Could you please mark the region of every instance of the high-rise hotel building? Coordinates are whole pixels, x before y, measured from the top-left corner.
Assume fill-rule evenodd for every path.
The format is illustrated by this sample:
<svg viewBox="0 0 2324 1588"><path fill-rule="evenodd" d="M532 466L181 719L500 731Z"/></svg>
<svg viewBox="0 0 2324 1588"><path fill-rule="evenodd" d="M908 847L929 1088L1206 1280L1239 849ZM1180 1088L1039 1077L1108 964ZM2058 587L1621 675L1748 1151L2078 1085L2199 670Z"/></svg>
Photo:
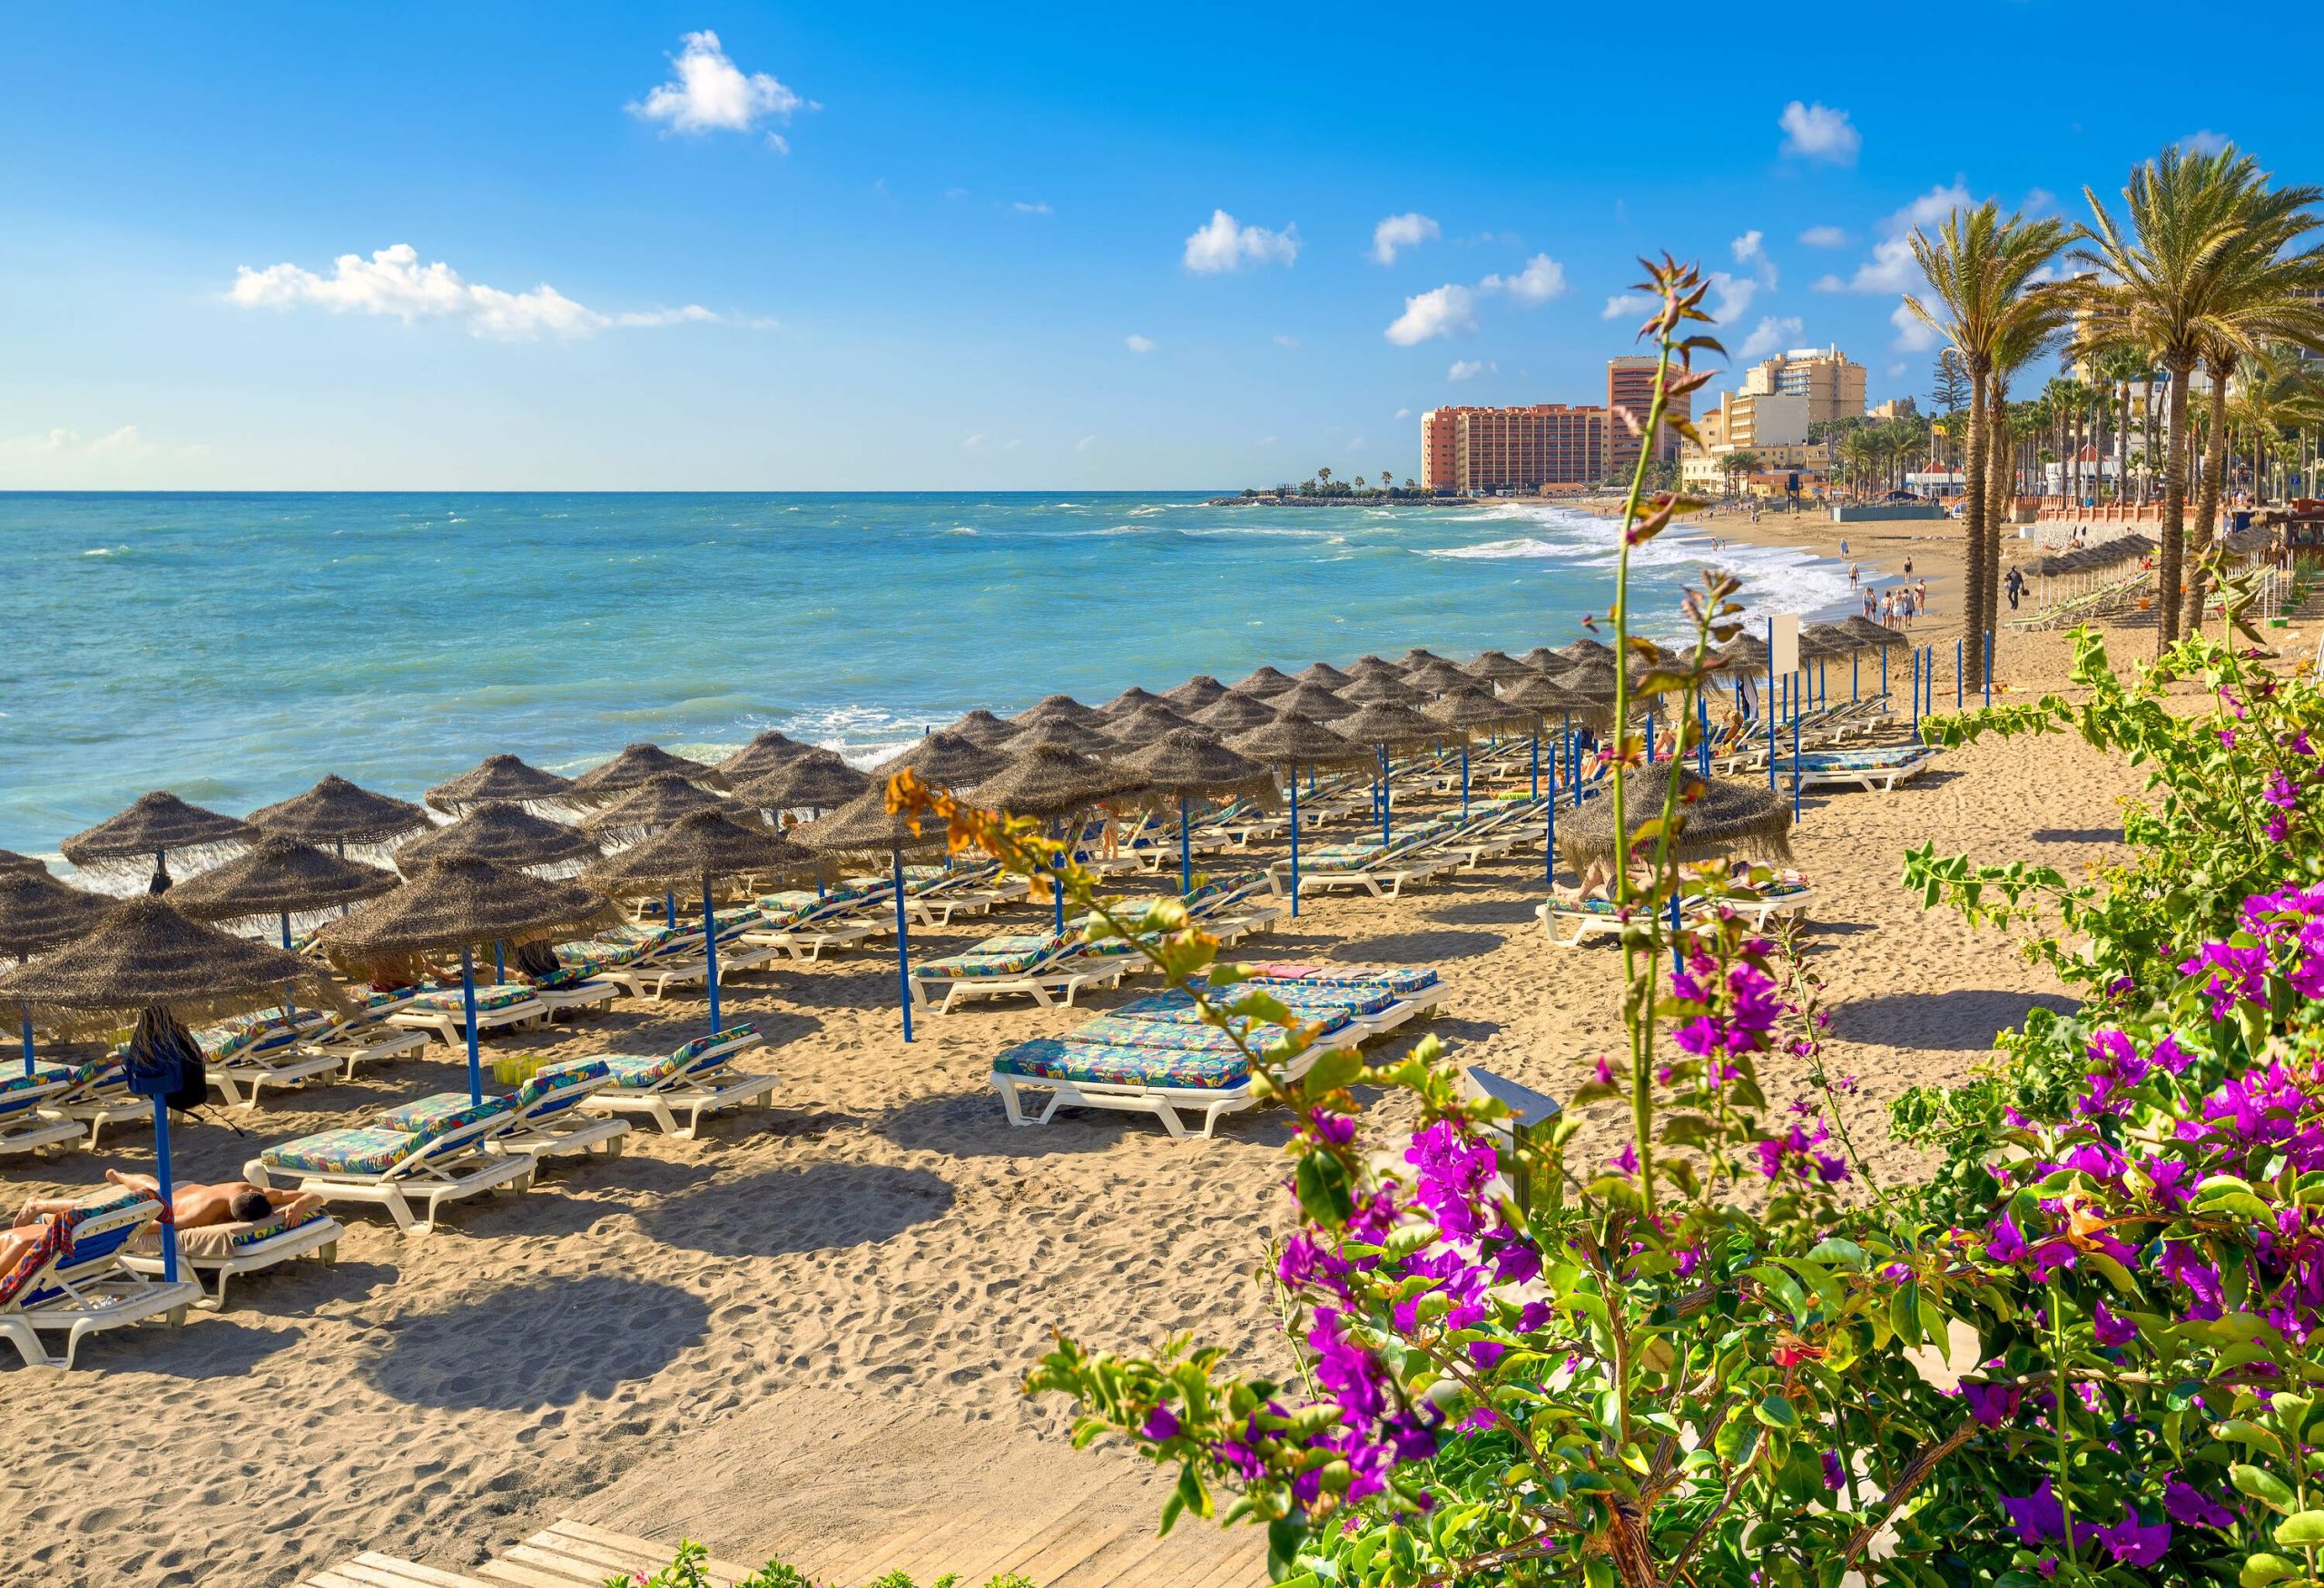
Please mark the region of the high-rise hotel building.
<svg viewBox="0 0 2324 1588"><path fill-rule="evenodd" d="M1610 476L1625 479L1634 469L1641 447L1645 443L1644 428L1651 409L1658 360L1657 357L1628 356L1608 360L1606 407L1610 416L1608 434L1608 469ZM1660 462L1677 457L1679 438L1669 419L1692 419L1692 392L1677 395L1666 404L1666 419L1653 439L1651 456ZM1624 414L1630 416L1631 423L1624 423Z"/></svg>
<svg viewBox="0 0 2324 1588"><path fill-rule="evenodd" d="M1512 408L1451 407L1430 409L1422 415L1423 482L1424 488L1468 493L1538 490L1551 484L1596 484L1606 475L1610 429L1607 410L1596 407L1542 404Z"/></svg>

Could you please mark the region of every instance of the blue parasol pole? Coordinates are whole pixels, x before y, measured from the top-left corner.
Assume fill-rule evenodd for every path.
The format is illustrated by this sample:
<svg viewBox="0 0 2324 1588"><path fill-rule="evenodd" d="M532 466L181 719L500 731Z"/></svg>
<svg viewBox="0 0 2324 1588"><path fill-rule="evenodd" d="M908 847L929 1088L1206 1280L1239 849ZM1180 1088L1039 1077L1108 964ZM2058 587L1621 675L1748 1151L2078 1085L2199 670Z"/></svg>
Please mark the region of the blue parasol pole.
<svg viewBox="0 0 2324 1588"><path fill-rule="evenodd" d="M1296 765L1291 769L1290 784L1290 854L1291 912L1295 919L1300 913L1299 845L1298 780Z"/></svg>
<svg viewBox="0 0 2324 1588"><path fill-rule="evenodd" d="M505 956L505 946L502 941L496 940L494 946L495 983L499 984L506 982Z"/></svg>
<svg viewBox="0 0 2324 1588"><path fill-rule="evenodd" d="M464 944L460 954L471 1103L475 1105L481 1103L480 1063L472 950Z"/></svg>
<svg viewBox="0 0 2324 1588"><path fill-rule="evenodd" d="M1777 693L1776 676L1773 669L1773 623L1771 615L1767 620L1768 646L1770 655L1767 695L1764 704L1768 735L1768 778L1771 792L1777 787L1777 776L1775 764L1777 752L1776 736Z"/></svg>
<svg viewBox="0 0 2324 1588"><path fill-rule="evenodd" d="M1384 744L1381 750L1383 768L1382 840L1384 845L1390 841L1393 812L1393 765L1386 747ZM1295 837L1296 831L1296 824L1295 820L1294 826Z"/></svg>
<svg viewBox="0 0 2324 1588"><path fill-rule="evenodd" d="M1955 674L1956 692L1956 713L1960 712L1964 705L1963 686L1964 683L1964 642L1956 637Z"/></svg>
<svg viewBox="0 0 2324 1588"><path fill-rule="evenodd" d="M1061 853L1053 864L1052 888L1054 900L1055 932L1061 936L1065 930L1065 912L1061 878L1062 869L1070 853Z"/></svg>
<svg viewBox="0 0 2324 1588"><path fill-rule="evenodd" d="M1793 737L1792 755L1794 783L1794 810L1795 826L1798 823L1800 814L1801 783L1800 765L1800 733L1798 721L1795 719L1793 725Z"/></svg>
<svg viewBox="0 0 2324 1588"><path fill-rule="evenodd" d="M1540 726L1538 719L1531 739L1531 796L1539 799L1541 793Z"/></svg>
<svg viewBox="0 0 2324 1588"><path fill-rule="evenodd" d="M1462 809L1463 817L1468 816L1470 802L1468 740L1464 737L1461 745Z"/></svg>
<svg viewBox="0 0 2324 1588"><path fill-rule="evenodd" d="M721 1028L720 989L716 944L717 927L709 877L705 875L703 886L703 899L710 1026L711 1035L717 1035Z"/></svg>
<svg viewBox="0 0 2324 1588"><path fill-rule="evenodd" d="M25 1073L29 1076L34 1073L35 1066L34 1033L28 1004L21 1004L20 1008L23 1058Z"/></svg>
<svg viewBox="0 0 2324 1588"><path fill-rule="evenodd" d="M1545 882L1553 884L1555 869L1556 810L1559 803L1553 766L1552 791L1545 804L1546 821L1545 840Z"/></svg>
<svg viewBox="0 0 2324 1588"><path fill-rule="evenodd" d="M1670 923L1673 934L1671 946L1674 975L1683 975L1685 968L1683 952L1679 935L1681 929L1681 912L1679 896L1674 885L1669 903Z"/></svg>
<svg viewBox="0 0 2324 1588"><path fill-rule="evenodd" d="M895 902L898 963L904 1041L913 1041L911 1011L912 1003L909 961L903 870L900 843L891 846L892 876Z"/></svg>
<svg viewBox="0 0 2324 1588"><path fill-rule="evenodd" d="M665 891L665 922L668 927L675 929L677 923L674 892Z"/></svg>
<svg viewBox="0 0 2324 1588"><path fill-rule="evenodd" d="M1913 731L1915 742L1919 739L1918 719L1921 696L1920 677L1921 655L1919 649L1915 648L1913 654L1912 696Z"/></svg>
<svg viewBox="0 0 2324 1588"><path fill-rule="evenodd" d="M1645 747L1646 762L1649 766L1655 759L1655 717L1650 707L1645 720Z"/></svg>
<svg viewBox="0 0 2324 1588"><path fill-rule="evenodd" d="M1187 796L1182 793L1180 803L1181 830L1181 871L1182 894L1191 891L1190 838L1187 823L1188 819Z"/></svg>
<svg viewBox="0 0 2324 1588"><path fill-rule="evenodd" d="M1884 643L1879 648L1881 669L1881 695L1885 698L1888 694L1888 675L1887 648Z"/></svg>
<svg viewBox="0 0 2324 1588"><path fill-rule="evenodd" d="M1706 698L1699 691L1697 695L1699 725L1699 772L1701 776L1709 779L1711 768L1711 756Z"/></svg>
<svg viewBox="0 0 2324 1588"><path fill-rule="evenodd" d="M1989 629L1984 636L1984 705L1987 709L1991 706L1994 635Z"/></svg>
<svg viewBox="0 0 2324 1588"><path fill-rule="evenodd" d="M1850 698L1852 703L1857 700L1860 678L1860 652L1851 652L1851 694Z"/></svg>
<svg viewBox="0 0 2324 1588"><path fill-rule="evenodd" d="M156 1179L159 1198L163 1208L162 1236L165 1282L175 1284L178 1280L178 1239L174 1218L172 1175L165 1097L157 1091L153 1099L157 1163Z"/></svg>
<svg viewBox="0 0 2324 1588"><path fill-rule="evenodd" d="M281 945L285 952L293 952L289 912L285 911L279 914ZM295 1027L296 1011L291 986L286 985L282 1007L287 1020Z"/></svg>

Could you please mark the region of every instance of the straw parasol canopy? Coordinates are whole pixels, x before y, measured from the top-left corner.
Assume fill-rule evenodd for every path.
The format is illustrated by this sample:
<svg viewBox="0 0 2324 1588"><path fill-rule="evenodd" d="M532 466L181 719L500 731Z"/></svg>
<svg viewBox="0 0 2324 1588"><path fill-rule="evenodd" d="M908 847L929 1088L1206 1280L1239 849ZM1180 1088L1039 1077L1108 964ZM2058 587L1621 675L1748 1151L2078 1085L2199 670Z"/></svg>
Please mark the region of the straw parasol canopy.
<svg viewBox="0 0 2324 1588"><path fill-rule="evenodd" d="M704 789L679 774L661 773L649 777L613 802L585 817L579 824L580 831L601 842L615 837L629 838L671 826L688 814L705 810L735 811L734 804L721 794ZM511 860L510 863L534 863Z"/></svg>
<svg viewBox="0 0 2324 1588"><path fill-rule="evenodd" d="M1336 692L1344 701L1360 705L1381 705L1416 706L1424 697L1420 691L1403 680L1400 673L1367 673Z"/></svg>
<svg viewBox="0 0 2324 1588"><path fill-rule="evenodd" d="M490 755L468 774L427 790L423 797L428 807L456 817L487 803L515 804L528 806L566 804L573 796L573 781L530 765L512 754Z"/></svg>
<svg viewBox="0 0 2324 1588"><path fill-rule="evenodd" d="M650 743L626 745L615 757L576 776L572 783L572 794L600 804L643 784L650 778L663 774L675 774L690 782L723 784L725 777L708 764L677 755Z"/></svg>
<svg viewBox="0 0 2324 1588"><path fill-rule="evenodd" d="M757 809L769 812L797 809L829 810L842 804L872 786L872 775L850 766L834 754L800 759L735 791L738 799Z"/></svg>
<svg viewBox="0 0 2324 1588"><path fill-rule="evenodd" d="M1406 670L1403 680L1406 684L1425 695L1434 695L1455 690L1475 687L1475 680L1459 667L1440 659L1418 665Z"/></svg>
<svg viewBox="0 0 2324 1588"><path fill-rule="evenodd" d="M991 750L1009 744L1021 735L1024 730L998 717L989 711L980 708L965 715L942 733L986 750Z"/></svg>
<svg viewBox="0 0 2324 1588"><path fill-rule="evenodd" d="M1536 646L1517 658L1529 667L1545 673L1561 672L1571 666L1573 659L1545 646Z"/></svg>
<svg viewBox="0 0 2324 1588"><path fill-rule="evenodd" d="M764 730L753 736L746 745L718 763L715 769L732 784L763 776L799 759L822 753L821 746L794 740L775 730Z"/></svg>
<svg viewBox="0 0 2324 1588"><path fill-rule="evenodd" d="M1358 707L1319 685L1305 682L1271 698L1267 704L1277 711L1289 710L1311 720L1329 723L1350 715Z"/></svg>
<svg viewBox="0 0 2324 1588"><path fill-rule="evenodd" d="M1326 662L1317 661L1298 671L1294 676L1303 682L1314 684L1329 690L1336 692L1354 681L1354 675L1340 669Z"/></svg>
<svg viewBox="0 0 2324 1588"><path fill-rule="evenodd" d="M1121 747L1102 731L1062 717L1053 717L1030 725L1023 734L1002 750L1003 756L1015 756L1032 745L1044 744L1068 749L1086 755L1111 755Z"/></svg>
<svg viewBox="0 0 2324 1588"><path fill-rule="evenodd" d="M1252 795L1272 798L1275 792L1275 779L1269 767L1229 749L1204 732L1189 726L1171 731L1116 763L1118 766L1139 775L1155 793L1178 796L1199 795L1227 797Z"/></svg>
<svg viewBox="0 0 2324 1588"><path fill-rule="evenodd" d="M1240 694L1265 698L1283 694L1295 687L1298 681L1285 674L1271 665L1264 665L1230 687Z"/></svg>
<svg viewBox="0 0 2324 1588"><path fill-rule="evenodd" d="M1729 672L1764 673L1768 670L1772 660L1770 649L1764 639L1747 631L1738 636L1716 653L1718 666Z"/></svg>
<svg viewBox="0 0 2324 1588"><path fill-rule="evenodd" d="M1849 654L1864 647L1852 633L1835 622L1809 625L1800 631L1800 653L1807 657L1827 657Z"/></svg>
<svg viewBox="0 0 2324 1588"><path fill-rule="evenodd" d="M1675 773L1682 778L1679 829L1675 841L1679 858L1690 860L1738 853L1758 861L1789 859L1790 805L1777 794L1759 784L1717 778L1707 780L1683 763L1666 761L1626 772L1624 778L1624 816L1633 841L1640 824L1659 817L1669 779ZM1614 860L1613 801L1606 796L1590 802L1571 819L1559 824L1560 850L1578 871L1592 862Z"/></svg>
<svg viewBox="0 0 2324 1588"><path fill-rule="evenodd" d="M418 804L369 791L344 778L330 774L304 793L253 812L245 820L265 834L312 844L351 844L369 847L389 846L428 831L432 824L425 810Z"/></svg>
<svg viewBox="0 0 2324 1588"><path fill-rule="evenodd" d="M485 944L564 941L585 936L617 921L619 912L603 895L570 881L549 881L475 857L428 860L406 885L324 926L317 943L334 963L359 971L382 962L398 964L419 953L470 949Z"/></svg>
<svg viewBox="0 0 2324 1588"><path fill-rule="evenodd" d="M29 873L50 874L45 863L36 859L13 851L0 850L0 875L21 872Z"/></svg>
<svg viewBox="0 0 2324 1588"><path fill-rule="evenodd" d="M911 817L887 808L884 787L875 787L815 821L801 824L787 835L795 845L813 855L876 857L885 861L895 852L940 845L949 841L943 824L923 820L918 832L912 831Z"/></svg>
<svg viewBox="0 0 2324 1588"><path fill-rule="evenodd" d="M34 1021L61 1041L108 1037L140 1011L163 1007L189 1024L207 1023L281 1002L288 995L303 1005L341 1009L346 1000L322 967L290 952L190 920L162 896L143 896L115 904L86 935L0 978L0 1002L25 1004L34 1010Z"/></svg>
<svg viewBox="0 0 2324 1588"><path fill-rule="evenodd" d="M1283 765L1360 764L1371 761L1368 747L1290 709L1280 709L1265 723L1230 737L1229 748L1255 759Z"/></svg>
<svg viewBox="0 0 2324 1588"><path fill-rule="evenodd" d="M1413 647L1398 659L1396 665L1406 673L1432 665L1451 666L1449 660L1422 647Z"/></svg>
<svg viewBox="0 0 2324 1588"><path fill-rule="evenodd" d="M1856 614L1846 619L1837 626L1856 637L1860 648L1896 648L1907 646L1909 642L1903 635Z"/></svg>
<svg viewBox="0 0 2324 1588"><path fill-rule="evenodd" d="M1442 736L1442 727L1417 710L1401 702L1380 702L1364 705L1358 712L1335 723L1332 730L1352 742L1366 745L1393 746L1427 742Z"/></svg>
<svg viewBox="0 0 2324 1588"><path fill-rule="evenodd" d="M1531 674L1524 679L1504 689L1498 697L1501 704L1531 717L1571 714L1594 721L1606 715L1606 705L1537 674Z"/></svg>
<svg viewBox="0 0 2324 1588"><path fill-rule="evenodd" d="M970 804L1021 816L1040 818L1067 815L1102 802L1145 793L1147 786L1139 774L1118 764L1102 763L1057 743L1044 740L1013 753L1000 771L961 796Z"/></svg>
<svg viewBox="0 0 2324 1588"><path fill-rule="evenodd" d="M1062 719L1085 727L1094 727L1101 725L1104 719L1096 709L1084 705L1067 694L1059 693L1046 695L1033 706L1012 716L1009 721L1022 729Z"/></svg>
<svg viewBox="0 0 2324 1588"><path fill-rule="evenodd" d="M112 898L72 887L45 873L20 870L0 872L0 953L22 960L82 936L96 927L116 902Z"/></svg>
<svg viewBox="0 0 2324 1588"><path fill-rule="evenodd" d="M1482 653L1463 669L1472 676L1492 684L1531 676L1534 669L1501 651L1489 649Z"/></svg>
<svg viewBox="0 0 2324 1588"><path fill-rule="evenodd" d="M1375 655L1367 654L1350 666L1347 671L1351 677L1384 676L1401 680L1404 670L1397 665Z"/></svg>
<svg viewBox="0 0 2324 1588"><path fill-rule="evenodd" d="M1571 691L1590 698L1610 702L1615 697L1617 676L1610 654L1607 657L1593 658L1577 665L1551 680Z"/></svg>
<svg viewBox="0 0 2324 1588"><path fill-rule="evenodd" d="M1133 686L1097 709L1098 715L1110 720L1117 720L1128 716L1146 705L1164 703L1161 696L1140 686Z"/></svg>
<svg viewBox="0 0 2324 1588"><path fill-rule="evenodd" d="M980 745L964 735L940 730L924 737L907 751L874 766L875 793L900 771L912 770L924 784L950 790L980 782L997 773L1007 762L1005 753Z"/></svg>
<svg viewBox="0 0 2324 1588"><path fill-rule="evenodd" d="M349 861L315 846L281 836L269 835L246 853L179 885L171 895L172 902L191 920L214 922L295 914L350 905L384 894L400 885L401 879L392 871Z"/></svg>
<svg viewBox="0 0 2324 1588"><path fill-rule="evenodd" d="M699 809L616 854L595 863L575 880L586 890L619 896L666 893L682 887L694 893L722 881L743 875L815 874L823 868L814 854L759 821L738 822L719 809Z"/></svg>
<svg viewBox="0 0 2324 1588"><path fill-rule="evenodd" d="M1190 715L1195 715L1227 693L1226 686L1211 676L1199 675L1163 694L1161 698L1175 708Z"/></svg>
<svg viewBox="0 0 2324 1588"><path fill-rule="evenodd" d="M1449 729L1464 735L1475 729L1511 726L1531 715L1491 695L1474 684L1465 684L1457 688L1450 689L1422 709L1422 715Z"/></svg>
<svg viewBox="0 0 2324 1588"><path fill-rule="evenodd" d="M1170 733L1196 727L1191 720L1157 699L1142 705L1135 711L1109 722L1105 732L1120 745L1135 747L1150 745Z"/></svg>
<svg viewBox="0 0 2324 1588"><path fill-rule="evenodd" d="M1220 735L1231 735L1246 731L1271 720L1274 714L1267 705L1252 696L1230 694L1191 714L1193 721Z"/></svg>
<svg viewBox="0 0 2324 1588"><path fill-rule="evenodd" d="M393 857L408 880L429 864L446 860L478 861L502 867L542 866L596 857L601 849L595 839L576 829L539 816L515 804L487 804L474 808L463 819L401 847Z"/></svg>
<svg viewBox="0 0 2324 1588"><path fill-rule="evenodd" d="M1610 661L1614 653L1611 647L1590 636L1584 636L1564 646L1557 648L1554 654L1571 664L1584 663L1594 659Z"/></svg>
<svg viewBox="0 0 2324 1588"><path fill-rule="evenodd" d="M145 794L122 813L65 841L60 849L74 865L98 873L140 870L161 855L177 858L188 872L198 871L241 851L254 833L240 820L186 803L166 790Z"/></svg>

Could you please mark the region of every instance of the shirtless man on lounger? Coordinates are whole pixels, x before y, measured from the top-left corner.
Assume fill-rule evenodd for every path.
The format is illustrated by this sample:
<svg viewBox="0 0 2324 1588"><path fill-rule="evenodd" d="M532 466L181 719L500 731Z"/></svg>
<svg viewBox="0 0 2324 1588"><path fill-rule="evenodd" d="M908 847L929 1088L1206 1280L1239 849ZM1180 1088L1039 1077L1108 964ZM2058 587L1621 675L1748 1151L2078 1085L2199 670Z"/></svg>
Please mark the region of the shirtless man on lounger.
<svg viewBox="0 0 2324 1588"><path fill-rule="evenodd" d="M255 1223L281 1209L298 1216L323 1205L321 1198L311 1194L264 1189L239 1180L216 1184L186 1183L174 1186L172 1198L173 1225L182 1230L235 1223ZM16 1216L13 1228L0 1235L0 1273L42 1235L50 1220L80 1206L78 1198L34 1198L27 1200ZM105 1179L113 1185L159 1197L158 1181L154 1177L107 1169Z"/></svg>

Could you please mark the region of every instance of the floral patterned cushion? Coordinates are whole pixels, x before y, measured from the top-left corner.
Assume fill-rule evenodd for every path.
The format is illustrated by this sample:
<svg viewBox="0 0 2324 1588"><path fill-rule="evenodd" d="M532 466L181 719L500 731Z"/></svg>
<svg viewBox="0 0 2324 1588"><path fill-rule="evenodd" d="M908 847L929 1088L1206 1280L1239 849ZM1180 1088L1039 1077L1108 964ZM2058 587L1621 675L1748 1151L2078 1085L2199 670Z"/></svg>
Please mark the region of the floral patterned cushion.
<svg viewBox="0 0 2324 1588"><path fill-rule="evenodd" d="M64 1072L59 1069L43 1068L27 1074L18 1067L11 1067L0 1075L0 1114L33 1108L49 1095L47 1089ZM18 1092L37 1094L12 1099L9 1094Z"/></svg>
<svg viewBox="0 0 2324 1588"><path fill-rule="evenodd" d="M265 1150L261 1159L270 1168L362 1176L380 1175L408 1159L451 1149L435 1145L473 1122L512 1111L512 1103L506 1097L487 1096L481 1104L468 1105L464 1097L458 1097L460 1106L435 1112L409 1132L379 1125L325 1132L281 1143Z"/></svg>
<svg viewBox="0 0 2324 1588"><path fill-rule="evenodd" d="M1071 1045L1118 1048L1145 1047L1166 1048L1181 1051L1229 1054L1240 1051L1229 1032L1197 1021L1151 1021L1108 1014L1066 1035L1063 1040ZM1278 1034L1272 1028L1256 1027L1243 1021L1239 1027L1246 1040L1264 1050Z"/></svg>
<svg viewBox="0 0 2324 1588"><path fill-rule="evenodd" d="M535 977L534 984L537 988L556 991L571 989L589 980L606 967L602 961L585 955L566 956L560 954L561 969Z"/></svg>
<svg viewBox="0 0 2324 1588"><path fill-rule="evenodd" d="M321 1011L300 1010L294 1017L277 1013L248 1017L198 1033L197 1040L209 1049L212 1060L222 1063L289 1045L327 1021Z"/></svg>
<svg viewBox="0 0 2324 1588"><path fill-rule="evenodd" d="M480 1014L512 1008L535 1001L531 986L520 983L496 983L478 986L475 990L475 1007ZM428 987L413 1002L412 1008L429 1012L461 1016L465 1014L466 1000L463 989L455 986L448 989Z"/></svg>
<svg viewBox="0 0 2324 1588"><path fill-rule="evenodd" d="M450 1091L428 1096L382 1110L378 1117L378 1124L385 1129L406 1134L419 1133L436 1127L439 1121L464 1112L471 1106L466 1091Z"/></svg>
<svg viewBox="0 0 2324 1588"><path fill-rule="evenodd" d="M61 1082L64 1090L49 1100L52 1106L89 1100L91 1095L126 1090L127 1066L118 1056L108 1055L79 1064L41 1066L33 1077L25 1077L20 1070L0 1083L0 1095L14 1088L48 1081Z"/></svg>
<svg viewBox="0 0 2324 1588"><path fill-rule="evenodd" d="M1319 1035L1337 1031L1363 1015L1377 1011L1393 1002L1393 996L1379 990L1318 990L1302 998L1289 987L1268 985L1259 989L1277 997L1302 1020L1319 1026ZM1196 1025L1205 1024L1190 993L1174 991L1132 1001L1110 1011L1109 1018ZM1222 989L1216 996L1229 1002L1242 988ZM1272 1028L1258 1027L1261 1041L1273 1041ZM1251 1022L1244 1020L1237 1029L1248 1028Z"/></svg>
<svg viewBox="0 0 2324 1588"><path fill-rule="evenodd" d="M587 1058L545 1067L525 1080L515 1094L516 1105L530 1119L537 1119L556 1114L571 1107L596 1085L608 1080L612 1071L602 1059Z"/></svg>
<svg viewBox="0 0 2324 1588"><path fill-rule="evenodd" d="M1231 1090L1248 1086L1249 1066L1240 1054L1187 1051L1154 1047L1116 1047L1039 1039L1005 1049L994 1062L995 1073L1029 1079L1185 1090Z"/></svg>
<svg viewBox="0 0 2324 1588"><path fill-rule="evenodd" d="M1070 935L1005 934L984 939L967 953L931 961L913 968L914 976L933 979L1000 978L1022 974L1042 965L1057 956L1072 939Z"/></svg>
<svg viewBox="0 0 2324 1588"><path fill-rule="evenodd" d="M1804 770L1881 771L1902 768L1932 757L1935 752L1925 746L1902 746L1891 748L1808 752L1799 755L1799 764Z"/></svg>
<svg viewBox="0 0 2324 1588"><path fill-rule="evenodd" d="M615 1087L625 1091L652 1090L680 1076L701 1074L724 1063L727 1058L754 1043L759 1038L754 1025L746 1022L688 1041L665 1056L610 1055L602 1060Z"/></svg>
<svg viewBox="0 0 2324 1588"><path fill-rule="evenodd" d="M1347 966L1291 962L1261 962L1244 967L1255 980L1299 983L1311 986L1356 985L1376 983L1403 995L1436 986L1440 976L1433 968L1423 966Z"/></svg>

